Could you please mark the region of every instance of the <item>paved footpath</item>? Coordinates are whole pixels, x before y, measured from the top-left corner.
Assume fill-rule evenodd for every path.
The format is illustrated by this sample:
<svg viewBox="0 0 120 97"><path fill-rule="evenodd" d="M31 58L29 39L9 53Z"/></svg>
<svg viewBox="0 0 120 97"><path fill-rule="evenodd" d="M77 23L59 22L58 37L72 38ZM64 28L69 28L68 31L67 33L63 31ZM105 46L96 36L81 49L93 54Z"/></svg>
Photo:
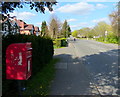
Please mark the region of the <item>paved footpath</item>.
<svg viewBox="0 0 120 97"><path fill-rule="evenodd" d="M92 78L87 70L84 65L83 65L81 60L77 57L74 46L70 43L68 47L57 49L55 49L55 53L54 57L59 58L60 58L60 62L55 65L56 67L56 73L55 78L52 83L51 87L51 91L50 95L91 95L98 94L99 96L99 93L93 83Z"/></svg>

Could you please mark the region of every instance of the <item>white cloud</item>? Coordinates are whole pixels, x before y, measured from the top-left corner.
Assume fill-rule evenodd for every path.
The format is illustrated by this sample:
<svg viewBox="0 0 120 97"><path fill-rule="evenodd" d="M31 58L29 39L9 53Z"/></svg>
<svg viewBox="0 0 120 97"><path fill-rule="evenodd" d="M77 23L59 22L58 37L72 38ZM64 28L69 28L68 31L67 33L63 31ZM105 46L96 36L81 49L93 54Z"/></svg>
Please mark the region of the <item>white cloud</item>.
<svg viewBox="0 0 120 97"><path fill-rule="evenodd" d="M89 25L88 27L92 29L92 27L93 29L95 25Z"/></svg>
<svg viewBox="0 0 120 97"><path fill-rule="evenodd" d="M105 8L108 7L103 4L96 4L96 8L103 9L101 8Z"/></svg>
<svg viewBox="0 0 120 97"><path fill-rule="evenodd" d="M63 6L62 6L55 10L56 11L58 11L64 13L69 13L82 15L87 14L90 12L95 10L96 9L102 9L108 7L106 5L102 4L99 3L95 5L87 3L88 2L78 2L80 3L71 4L67 4Z"/></svg>
<svg viewBox="0 0 120 97"><path fill-rule="evenodd" d="M57 11L65 13L69 13L78 14L85 14L93 10L94 10L94 6L91 4L89 4L85 2L79 2L81 3L69 4L65 5L61 7L56 10Z"/></svg>
<svg viewBox="0 0 120 97"><path fill-rule="evenodd" d="M27 20L31 18L31 17L36 16L34 13L28 12L24 11L26 12L16 12L10 13L10 16L16 16L18 18L16 19Z"/></svg>
<svg viewBox="0 0 120 97"><path fill-rule="evenodd" d="M119 0L57 0L57 2L119 2Z"/></svg>
<svg viewBox="0 0 120 97"><path fill-rule="evenodd" d="M69 27L74 28L81 27L78 25L72 25Z"/></svg>
<svg viewBox="0 0 120 97"><path fill-rule="evenodd" d="M118 2L120 0L86 0L86 2Z"/></svg>
<svg viewBox="0 0 120 97"><path fill-rule="evenodd" d="M54 14L55 13L54 9L53 11L49 11L49 10L46 6L45 8L45 12L47 12L51 14Z"/></svg>
<svg viewBox="0 0 120 97"><path fill-rule="evenodd" d="M77 21L77 19L68 19L67 22L72 22Z"/></svg>
<svg viewBox="0 0 120 97"><path fill-rule="evenodd" d="M86 22L82 22L76 25L72 25L69 27L73 28L77 28L86 27L88 26L88 23Z"/></svg>
<svg viewBox="0 0 120 97"><path fill-rule="evenodd" d="M93 23L97 23L103 21L107 22L105 23L110 23L109 18L105 17L105 18L96 19L92 20Z"/></svg>
<svg viewBox="0 0 120 97"><path fill-rule="evenodd" d="M49 11L50 14L55 14L55 11Z"/></svg>
<svg viewBox="0 0 120 97"><path fill-rule="evenodd" d="M43 22L37 22L39 23L35 23L40 26L42 23Z"/></svg>
<svg viewBox="0 0 120 97"><path fill-rule="evenodd" d="M46 6L45 9L46 12L49 11L49 10Z"/></svg>
<svg viewBox="0 0 120 97"><path fill-rule="evenodd" d="M82 22L77 25L72 25L70 26L72 31L76 30L77 28L78 30L82 28L87 27L92 28L90 29L94 28L95 25L91 24L87 22Z"/></svg>
<svg viewBox="0 0 120 97"><path fill-rule="evenodd" d="M88 2L105 2L109 0L107 0L85 0Z"/></svg>

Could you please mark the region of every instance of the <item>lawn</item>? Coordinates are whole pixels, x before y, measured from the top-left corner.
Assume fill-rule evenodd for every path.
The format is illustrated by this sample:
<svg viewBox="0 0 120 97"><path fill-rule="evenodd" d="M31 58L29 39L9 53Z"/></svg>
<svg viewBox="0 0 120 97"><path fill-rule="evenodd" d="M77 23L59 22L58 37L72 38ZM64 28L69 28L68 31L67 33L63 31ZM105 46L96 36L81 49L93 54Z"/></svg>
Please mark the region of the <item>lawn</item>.
<svg viewBox="0 0 120 97"><path fill-rule="evenodd" d="M22 94L27 96L28 95L30 97L31 96L32 97L32 95L41 95L46 96L44 95L49 95L50 91L50 88L51 82L54 78L55 74L55 64L60 60L55 58L50 62L50 63L45 66L47 67L45 67L30 80L27 81L26 89Z"/></svg>

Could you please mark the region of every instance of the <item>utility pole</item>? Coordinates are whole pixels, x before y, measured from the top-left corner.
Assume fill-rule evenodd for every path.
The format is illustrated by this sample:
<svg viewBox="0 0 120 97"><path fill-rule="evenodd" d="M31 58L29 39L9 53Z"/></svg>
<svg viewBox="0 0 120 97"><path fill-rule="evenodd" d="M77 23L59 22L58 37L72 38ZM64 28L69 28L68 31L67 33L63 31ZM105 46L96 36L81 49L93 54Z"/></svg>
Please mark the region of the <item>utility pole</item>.
<svg viewBox="0 0 120 97"><path fill-rule="evenodd" d="M105 32L105 43L106 41L106 40L108 32L106 30Z"/></svg>

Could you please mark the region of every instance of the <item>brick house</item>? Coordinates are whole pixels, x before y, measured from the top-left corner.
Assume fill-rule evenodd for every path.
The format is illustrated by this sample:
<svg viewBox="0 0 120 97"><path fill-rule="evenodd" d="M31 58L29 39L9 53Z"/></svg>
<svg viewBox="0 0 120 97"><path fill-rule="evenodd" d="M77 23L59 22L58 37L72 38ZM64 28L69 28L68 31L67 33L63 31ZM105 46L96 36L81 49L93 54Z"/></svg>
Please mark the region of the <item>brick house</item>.
<svg viewBox="0 0 120 97"><path fill-rule="evenodd" d="M32 35L31 34L39 35L39 27L36 26L35 28L33 24L27 24L22 20L17 20L15 17L15 20L19 26L20 30L20 34Z"/></svg>
<svg viewBox="0 0 120 97"><path fill-rule="evenodd" d="M22 20L17 20L15 16L12 17L8 16L4 16L3 14L2 19L1 21L0 19L0 24L2 24L2 29L3 35L7 35L9 33L15 34L16 33L24 34L28 35L32 35L33 34L38 36L40 32L39 27L35 26L35 28L33 24L28 24L26 23Z"/></svg>
<svg viewBox="0 0 120 97"><path fill-rule="evenodd" d="M35 26L34 28L35 28L34 34L36 34L38 36L40 33L39 27Z"/></svg>

